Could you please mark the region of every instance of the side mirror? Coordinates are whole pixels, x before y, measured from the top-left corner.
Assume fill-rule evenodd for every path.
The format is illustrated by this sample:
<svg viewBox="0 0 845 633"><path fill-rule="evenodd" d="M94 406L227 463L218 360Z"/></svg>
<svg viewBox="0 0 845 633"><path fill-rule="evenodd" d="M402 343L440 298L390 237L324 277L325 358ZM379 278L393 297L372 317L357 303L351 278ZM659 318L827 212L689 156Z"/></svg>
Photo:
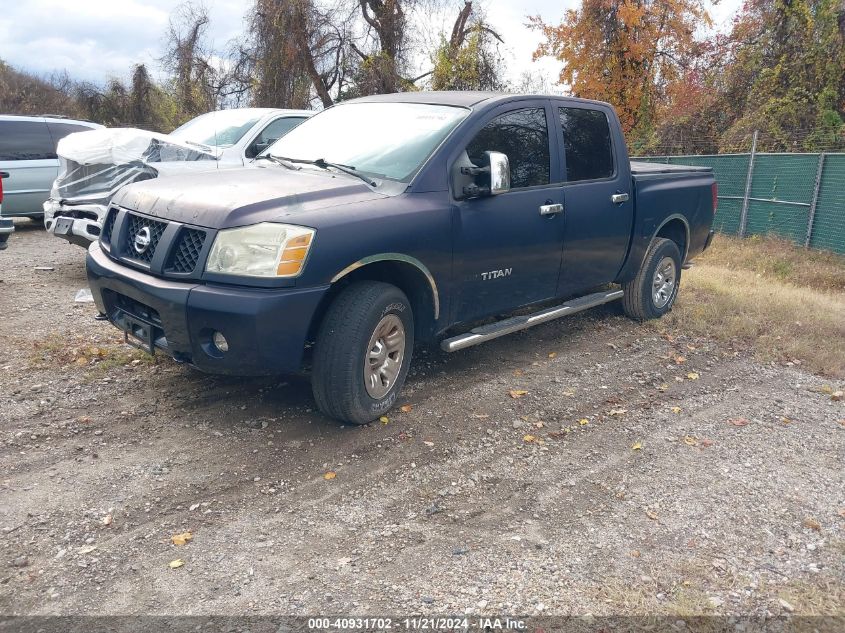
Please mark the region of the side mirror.
<svg viewBox="0 0 845 633"><path fill-rule="evenodd" d="M498 152L485 152L489 164L490 174L490 195L497 195L508 192L511 186L509 160L506 154Z"/></svg>
<svg viewBox="0 0 845 633"><path fill-rule="evenodd" d="M506 154L487 150L484 154L486 164L481 167L462 165L459 172L463 178L471 177L471 184L466 184L461 188L464 198L474 198L499 195L510 191L510 173L509 160Z"/></svg>

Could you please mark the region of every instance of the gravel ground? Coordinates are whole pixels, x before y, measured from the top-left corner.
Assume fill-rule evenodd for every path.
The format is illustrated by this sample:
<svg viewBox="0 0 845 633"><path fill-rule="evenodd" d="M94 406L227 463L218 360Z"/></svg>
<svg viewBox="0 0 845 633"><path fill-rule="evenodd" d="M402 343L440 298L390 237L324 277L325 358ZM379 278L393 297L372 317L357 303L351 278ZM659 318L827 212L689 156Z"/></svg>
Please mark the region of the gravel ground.
<svg viewBox="0 0 845 633"><path fill-rule="evenodd" d="M22 222L0 259L3 358L0 365L0 429L2 446L0 614L319 614L431 613L596 614L845 614L845 405L831 394L843 387L796 367L759 364L743 351L630 322L614 304L448 356L435 349L418 350L401 404L386 423L344 427L317 414L306 379L237 379L206 376L161 357L154 362L126 347L110 324L96 321L93 304L74 304L74 294L86 285L82 250L45 235L35 223ZM193 538L177 546L170 538L187 531Z"/></svg>

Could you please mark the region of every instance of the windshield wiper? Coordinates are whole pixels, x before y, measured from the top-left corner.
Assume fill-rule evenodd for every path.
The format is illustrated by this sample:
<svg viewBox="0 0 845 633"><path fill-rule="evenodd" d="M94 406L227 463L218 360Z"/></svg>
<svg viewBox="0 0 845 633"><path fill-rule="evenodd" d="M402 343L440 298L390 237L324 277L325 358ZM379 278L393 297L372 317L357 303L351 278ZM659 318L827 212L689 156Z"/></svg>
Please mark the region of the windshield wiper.
<svg viewBox="0 0 845 633"><path fill-rule="evenodd" d="M362 173L358 172L354 166L349 166L337 163L329 162L322 158L313 160L307 159L300 159L276 156L272 157L281 161L286 161L290 163L307 164L316 166L323 169L333 168L337 170L360 179L369 185L375 187L378 183Z"/></svg>
<svg viewBox="0 0 845 633"><path fill-rule="evenodd" d="M292 164L290 160L286 159L276 156L268 154L261 154L263 155L256 156L254 160L264 159L268 160L292 170L296 170L301 169Z"/></svg>

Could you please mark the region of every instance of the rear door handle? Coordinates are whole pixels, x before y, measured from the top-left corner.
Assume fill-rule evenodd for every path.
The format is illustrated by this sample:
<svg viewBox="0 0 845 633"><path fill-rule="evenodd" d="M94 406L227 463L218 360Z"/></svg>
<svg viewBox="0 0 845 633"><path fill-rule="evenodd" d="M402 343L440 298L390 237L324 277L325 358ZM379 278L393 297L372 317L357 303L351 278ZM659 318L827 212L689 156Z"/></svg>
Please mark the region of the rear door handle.
<svg viewBox="0 0 845 633"><path fill-rule="evenodd" d="M615 204L620 204L629 201L629 193L616 193L611 196L611 202Z"/></svg>
<svg viewBox="0 0 845 633"><path fill-rule="evenodd" d="M563 204L557 203L559 204L545 204L540 206L539 209L540 215L547 216L553 216L562 213L564 208Z"/></svg>

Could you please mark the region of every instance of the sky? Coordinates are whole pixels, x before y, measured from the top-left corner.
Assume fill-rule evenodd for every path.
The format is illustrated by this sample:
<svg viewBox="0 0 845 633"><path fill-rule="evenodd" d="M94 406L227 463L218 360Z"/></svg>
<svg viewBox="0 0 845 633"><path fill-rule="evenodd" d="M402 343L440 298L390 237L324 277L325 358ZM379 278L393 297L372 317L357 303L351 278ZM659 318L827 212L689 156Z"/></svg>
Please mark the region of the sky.
<svg viewBox="0 0 845 633"><path fill-rule="evenodd" d="M0 58L13 66L41 75L66 69L72 78L103 83L110 77L127 78L133 64L146 63L155 76L161 76L159 64L170 12L183 0L6 0L0 15ZM559 22L565 10L580 4L580 0L479 0L489 22L504 38L502 49L510 80L515 81L526 71L546 76L551 84L560 72L560 63L551 58L532 63L531 56L539 41L539 34L525 27L528 15L538 15L548 22ZM211 18L210 37L212 46L221 49L244 31L244 17L252 6L254 0L204 0ZM711 9L717 29L725 30L742 0L723 0ZM463 0L446 0L455 6L441 17L430 17L429 32L448 31Z"/></svg>

